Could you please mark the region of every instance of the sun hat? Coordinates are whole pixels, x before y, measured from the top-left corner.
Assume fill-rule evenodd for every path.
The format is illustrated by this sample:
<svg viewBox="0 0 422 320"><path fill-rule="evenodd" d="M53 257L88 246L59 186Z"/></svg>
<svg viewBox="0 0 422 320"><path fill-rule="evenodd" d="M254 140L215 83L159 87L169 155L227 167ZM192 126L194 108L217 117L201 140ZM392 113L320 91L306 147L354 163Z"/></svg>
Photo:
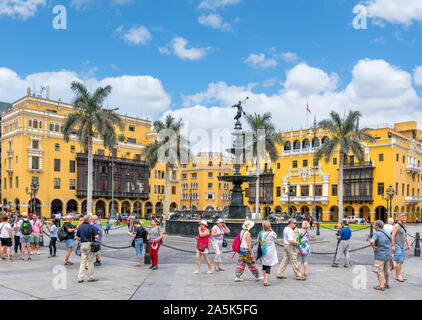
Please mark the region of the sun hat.
<svg viewBox="0 0 422 320"><path fill-rule="evenodd" d="M216 223L218 223L216 224L220 223L225 221L221 218L219 218Z"/></svg>
<svg viewBox="0 0 422 320"><path fill-rule="evenodd" d="M256 223L250 220L247 220L243 223L242 228L243 229L247 229L249 231L255 224Z"/></svg>
<svg viewBox="0 0 422 320"><path fill-rule="evenodd" d="M208 226L208 224L206 220L202 220L201 219L200 224L207 226Z"/></svg>

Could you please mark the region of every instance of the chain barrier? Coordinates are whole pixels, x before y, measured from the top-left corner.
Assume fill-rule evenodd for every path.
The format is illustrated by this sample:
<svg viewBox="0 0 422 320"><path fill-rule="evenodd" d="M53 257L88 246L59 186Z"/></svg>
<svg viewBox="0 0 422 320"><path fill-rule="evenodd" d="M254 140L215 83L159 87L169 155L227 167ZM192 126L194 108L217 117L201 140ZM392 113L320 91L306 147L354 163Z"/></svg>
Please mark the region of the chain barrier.
<svg viewBox="0 0 422 320"><path fill-rule="evenodd" d="M370 226L368 226L366 227L354 230L352 230L352 232L356 232L364 230L366 230L370 229ZM327 227L320 225L320 228L322 228L335 232L337 232L337 229L335 229Z"/></svg>

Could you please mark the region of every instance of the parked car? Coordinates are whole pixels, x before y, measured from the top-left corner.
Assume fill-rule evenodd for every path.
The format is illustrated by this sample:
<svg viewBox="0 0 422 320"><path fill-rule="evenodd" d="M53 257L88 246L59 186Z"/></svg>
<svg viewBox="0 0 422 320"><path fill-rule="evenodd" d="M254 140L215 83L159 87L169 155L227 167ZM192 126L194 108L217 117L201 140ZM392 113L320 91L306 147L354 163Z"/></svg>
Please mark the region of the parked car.
<svg viewBox="0 0 422 320"><path fill-rule="evenodd" d="M363 224L365 222L364 218L360 218L355 216L350 216L345 219L348 221L349 225L350 223L355 224Z"/></svg>

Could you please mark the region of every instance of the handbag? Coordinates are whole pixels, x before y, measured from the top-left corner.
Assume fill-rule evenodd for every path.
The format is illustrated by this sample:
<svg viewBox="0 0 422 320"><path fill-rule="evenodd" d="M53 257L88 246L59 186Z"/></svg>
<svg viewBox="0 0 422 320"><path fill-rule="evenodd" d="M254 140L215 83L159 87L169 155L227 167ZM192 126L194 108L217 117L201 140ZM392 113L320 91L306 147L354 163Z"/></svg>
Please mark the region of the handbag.
<svg viewBox="0 0 422 320"><path fill-rule="evenodd" d="M222 248L223 247L224 248L228 247L228 245L227 241L223 238Z"/></svg>
<svg viewBox="0 0 422 320"><path fill-rule="evenodd" d="M98 242L96 242L94 237L93 236L92 225L90 226L91 238L91 252L95 253L100 251L101 247L101 244Z"/></svg>

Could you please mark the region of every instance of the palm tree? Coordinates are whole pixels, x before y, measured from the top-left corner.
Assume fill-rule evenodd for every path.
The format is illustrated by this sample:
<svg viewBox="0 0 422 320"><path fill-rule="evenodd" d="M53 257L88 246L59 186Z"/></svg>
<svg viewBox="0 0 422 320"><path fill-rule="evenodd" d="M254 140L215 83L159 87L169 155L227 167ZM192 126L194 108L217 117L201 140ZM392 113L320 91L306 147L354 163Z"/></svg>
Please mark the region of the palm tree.
<svg viewBox="0 0 422 320"><path fill-rule="evenodd" d="M327 164L333 156L335 152L339 149L339 178L338 187L339 207L338 222L341 223L343 219L343 176L344 164L347 159L348 154L351 152L356 156L360 164L364 162L364 151L361 144L364 142L374 143L375 139L369 132L370 128L359 129L359 118L363 115L358 111L350 111L347 117L342 119L339 114L334 111L331 111L330 118L321 121L318 126L322 129L328 129L331 134L331 139L322 145L317 152L317 160L325 157Z"/></svg>
<svg viewBox="0 0 422 320"><path fill-rule="evenodd" d="M176 122L174 118L168 114L164 122L160 120L154 121L153 125L154 131L158 133L159 138L157 139L145 148L143 152L143 156L148 166L152 169L159 163L165 163L165 218L169 219L169 188L170 170L178 165L183 155L187 155L187 146L185 138L180 133L183 124L180 121ZM171 145L172 143L176 143L176 145Z"/></svg>
<svg viewBox="0 0 422 320"><path fill-rule="evenodd" d="M246 120L252 131L252 138L251 145L246 145L247 150L251 150L256 166L256 173L257 177L256 181L255 210L256 215L259 216L260 211L259 200L259 186L260 164L261 157L269 156L272 162L276 161L279 155L277 151L276 145L283 145L283 138L277 133L274 125L272 122L272 117L271 113L267 112L262 115L256 114L246 114ZM259 154L258 143L264 138L265 151L266 155ZM260 138L260 134L266 135ZM259 130L262 130L261 134Z"/></svg>
<svg viewBox="0 0 422 320"><path fill-rule="evenodd" d="M111 149L117 144L115 127L119 126L122 131L123 125L120 115L110 110L102 109L101 105L110 94L112 89L111 86L101 87L97 88L92 95L83 84L75 81L71 83L71 88L75 95L73 103L74 109L73 113L69 114L64 122L63 133L65 142L68 142L71 134L76 133L83 148L88 154L87 200L87 213L92 212L93 171L93 137L95 136L102 139L105 147Z"/></svg>

